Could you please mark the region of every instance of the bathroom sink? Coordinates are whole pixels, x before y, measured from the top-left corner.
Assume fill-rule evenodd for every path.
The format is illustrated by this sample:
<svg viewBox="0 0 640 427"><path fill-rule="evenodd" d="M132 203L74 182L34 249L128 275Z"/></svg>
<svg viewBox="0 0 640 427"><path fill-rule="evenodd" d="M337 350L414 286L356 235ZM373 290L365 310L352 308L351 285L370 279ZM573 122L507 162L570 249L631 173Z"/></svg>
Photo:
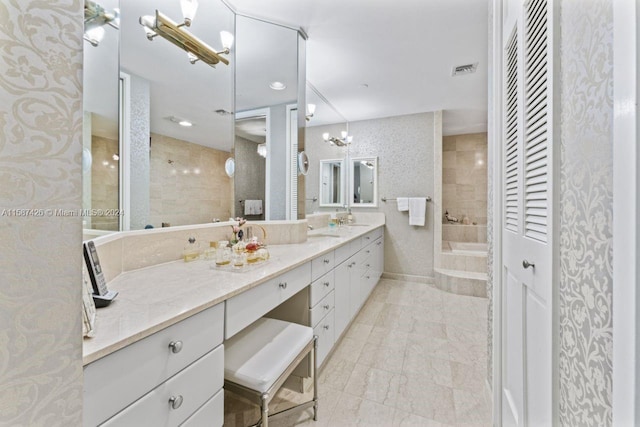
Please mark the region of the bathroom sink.
<svg viewBox="0 0 640 427"><path fill-rule="evenodd" d="M358 226L366 227L370 226L369 224L365 224L355 223L354 224L350 224L346 225L349 227Z"/></svg>

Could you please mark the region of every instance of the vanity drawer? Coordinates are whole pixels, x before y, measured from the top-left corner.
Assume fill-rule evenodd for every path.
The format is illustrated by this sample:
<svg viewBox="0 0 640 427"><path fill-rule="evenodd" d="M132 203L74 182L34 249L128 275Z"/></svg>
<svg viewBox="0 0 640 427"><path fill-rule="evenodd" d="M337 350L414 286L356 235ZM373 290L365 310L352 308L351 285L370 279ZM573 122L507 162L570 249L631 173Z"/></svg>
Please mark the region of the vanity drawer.
<svg viewBox="0 0 640 427"><path fill-rule="evenodd" d="M314 306L323 298L330 292L334 289L334 270L331 271L313 282L311 285L310 294L310 299L309 306L310 308Z"/></svg>
<svg viewBox="0 0 640 427"><path fill-rule="evenodd" d="M292 270L231 298L226 301L225 324L225 339L228 339L249 325L310 284L311 280L311 263L306 263Z"/></svg>
<svg viewBox="0 0 640 427"><path fill-rule="evenodd" d="M377 239L383 236L384 232L383 228L381 227L380 227L376 229L369 232L362 237L362 246L364 247L369 244L373 242Z"/></svg>
<svg viewBox="0 0 640 427"><path fill-rule="evenodd" d="M311 264L312 281L316 280L326 273L330 271L334 268L334 253L335 252L331 251L312 260Z"/></svg>
<svg viewBox="0 0 640 427"><path fill-rule="evenodd" d="M349 242L338 248L334 250L334 260L336 266L340 264L346 260L354 254L359 248L355 250L351 247L352 242Z"/></svg>
<svg viewBox="0 0 640 427"><path fill-rule="evenodd" d="M107 426L171 426L178 425L198 410L201 406L222 389L224 378L224 346L220 346L156 388L102 425ZM172 404L171 398L179 399Z"/></svg>
<svg viewBox="0 0 640 427"><path fill-rule="evenodd" d="M318 336L318 346L317 350L318 364L319 368L332 348L335 340L334 333L334 310L331 310L318 324L314 329L314 335Z"/></svg>
<svg viewBox="0 0 640 427"><path fill-rule="evenodd" d="M224 390L221 389L189 418L180 427L222 427L224 423Z"/></svg>
<svg viewBox="0 0 640 427"><path fill-rule="evenodd" d="M334 291L332 291L327 295L310 310L310 316L311 326L315 327L322 319L327 314L334 309L335 302L334 301Z"/></svg>
<svg viewBox="0 0 640 427"><path fill-rule="evenodd" d="M83 424L89 426L94 426L104 421L149 391L222 343L224 326L224 304L218 304L96 361L84 367L84 385ZM172 350L170 343L182 343L180 350L176 347Z"/></svg>

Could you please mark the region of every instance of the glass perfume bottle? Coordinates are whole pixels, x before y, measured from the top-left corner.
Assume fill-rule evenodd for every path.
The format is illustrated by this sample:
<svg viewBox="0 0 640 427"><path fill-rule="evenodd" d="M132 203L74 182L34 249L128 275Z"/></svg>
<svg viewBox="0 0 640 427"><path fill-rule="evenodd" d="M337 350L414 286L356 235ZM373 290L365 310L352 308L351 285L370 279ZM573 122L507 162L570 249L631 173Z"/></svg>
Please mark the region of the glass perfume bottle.
<svg viewBox="0 0 640 427"><path fill-rule="evenodd" d="M185 246L183 252L183 258L185 262L189 262L194 261L198 259L200 255L200 246L199 242L196 242L196 238L190 237L187 244Z"/></svg>

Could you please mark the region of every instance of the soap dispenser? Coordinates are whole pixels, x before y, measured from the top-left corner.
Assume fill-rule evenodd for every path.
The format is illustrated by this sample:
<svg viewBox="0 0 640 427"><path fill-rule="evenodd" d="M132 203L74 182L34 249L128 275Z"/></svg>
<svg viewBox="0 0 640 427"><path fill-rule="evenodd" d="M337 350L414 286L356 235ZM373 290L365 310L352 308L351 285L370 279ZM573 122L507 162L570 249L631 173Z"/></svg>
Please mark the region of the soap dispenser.
<svg viewBox="0 0 640 427"><path fill-rule="evenodd" d="M183 258L185 262L193 261L198 259L200 255L200 244L195 241L197 240L193 237L190 237L187 244L185 246L183 252Z"/></svg>

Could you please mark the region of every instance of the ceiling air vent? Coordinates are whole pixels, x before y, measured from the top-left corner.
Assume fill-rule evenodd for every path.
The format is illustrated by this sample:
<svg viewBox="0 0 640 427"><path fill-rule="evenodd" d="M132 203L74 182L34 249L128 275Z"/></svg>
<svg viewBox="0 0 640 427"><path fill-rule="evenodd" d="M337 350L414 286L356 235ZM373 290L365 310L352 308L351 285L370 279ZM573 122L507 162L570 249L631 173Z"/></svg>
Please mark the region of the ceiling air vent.
<svg viewBox="0 0 640 427"><path fill-rule="evenodd" d="M461 65L453 67L452 72L452 76L456 76L474 73L476 72L478 63L472 63L474 64L469 64Z"/></svg>

